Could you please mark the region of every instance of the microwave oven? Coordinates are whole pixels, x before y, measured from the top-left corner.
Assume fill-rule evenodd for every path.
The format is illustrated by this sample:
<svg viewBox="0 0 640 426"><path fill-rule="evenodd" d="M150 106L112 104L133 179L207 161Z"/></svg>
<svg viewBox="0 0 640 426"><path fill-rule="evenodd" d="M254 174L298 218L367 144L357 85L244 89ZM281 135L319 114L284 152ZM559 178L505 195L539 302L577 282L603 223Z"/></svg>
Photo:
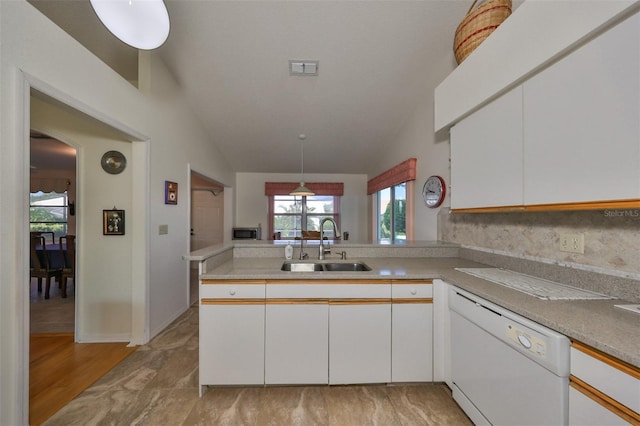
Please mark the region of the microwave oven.
<svg viewBox="0 0 640 426"><path fill-rule="evenodd" d="M248 240L261 240L261 227L234 227L232 230L232 240L241 240L243 239Z"/></svg>

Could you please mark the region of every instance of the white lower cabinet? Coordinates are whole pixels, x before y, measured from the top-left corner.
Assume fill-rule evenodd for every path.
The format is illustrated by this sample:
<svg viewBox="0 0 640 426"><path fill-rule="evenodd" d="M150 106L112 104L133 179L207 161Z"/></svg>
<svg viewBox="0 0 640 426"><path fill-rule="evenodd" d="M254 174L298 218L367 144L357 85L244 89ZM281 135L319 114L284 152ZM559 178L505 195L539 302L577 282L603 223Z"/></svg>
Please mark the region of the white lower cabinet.
<svg viewBox="0 0 640 426"><path fill-rule="evenodd" d="M569 424L577 426L618 426L629 425L630 423L625 420L588 396L580 390L570 386L569 397Z"/></svg>
<svg viewBox="0 0 640 426"><path fill-rule="evenodd" d="M247 282L224 280L217 281L201 281L200 288L199 327L199 374L200 394L202 394L202 385L256 385L264 383L264 338L265 316L265 282L253 281Z"/></svg>
<svg viewBox="0 0 640 426"><path fill-rule="evenodd" d="M265 384L328 384L328 302L324 302L268 301L266 308L265 351Z"/></svg>
<svg viewBox="0 0 640 426"><path fill-rule="evenodd" d="M433 307L432 298L433 292L431 283L407 281L394 281L392 285L392 353L391 382L425 382L433 380Z"/></svg>
<svg viewBox="0 0 640 426"><path fill-rule="evenodd" d="M307 281L279 280L240 282L228 280L212 280L200 284L200 393L205 385L355 384L360 383L418 382L433 381L433 320L432 287L430 282L405 280L337 281Z"/></svg>
<svg viewBox="0 0 640 426"><path fill-rule="evenodd" d="M387 383L391 381L391 304L389 299L385 304L373 300L331 301L329 308L329 384L380 383Z"/></svg>
<svg viewBox="0 0 640 426"><path fill-rule="evenodd" d="M571 348L571 368L569 402L569 424L577 426L601 425L617 425L640 424L640 370L580 343L574 342Z"/></svg>
<svg viewBox="0 0 640 426"><path fill-rule="evenodd" d="M251 385L264 383L264 344L265 306L263 301L261 304L202 304L200 308L200 371L200 385Z"/></svg>

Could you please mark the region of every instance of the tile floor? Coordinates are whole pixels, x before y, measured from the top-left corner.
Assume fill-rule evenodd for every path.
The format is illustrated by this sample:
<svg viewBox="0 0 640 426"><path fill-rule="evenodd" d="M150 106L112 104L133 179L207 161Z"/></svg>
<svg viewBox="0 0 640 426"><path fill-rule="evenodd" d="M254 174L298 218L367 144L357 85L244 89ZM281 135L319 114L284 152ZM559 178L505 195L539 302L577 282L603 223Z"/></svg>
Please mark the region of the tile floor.
<svg viewBox="0 0 640 426"><path fill-rule="evenodd" d="M334 386L228 387L208 388L203 397L198 398L198 307L194 306L148 344L140 348L47 421L45 425L93 425L102 424L125 425L141 424L150 425L398 425L470 425L471 423L451 398L448 388L442 384L408 385Z"/></svg>
<svg viewBox="0 0 640 426"><path fill-rule="evenodd" d="M75 290L73 280L69 280L67 287L67 298L62 298L56 281L51 286L49 299L44 299L44 281L42 293L37 291L37 278L32 278L30 284L30 333L74 333L75 323Z"/></svg>

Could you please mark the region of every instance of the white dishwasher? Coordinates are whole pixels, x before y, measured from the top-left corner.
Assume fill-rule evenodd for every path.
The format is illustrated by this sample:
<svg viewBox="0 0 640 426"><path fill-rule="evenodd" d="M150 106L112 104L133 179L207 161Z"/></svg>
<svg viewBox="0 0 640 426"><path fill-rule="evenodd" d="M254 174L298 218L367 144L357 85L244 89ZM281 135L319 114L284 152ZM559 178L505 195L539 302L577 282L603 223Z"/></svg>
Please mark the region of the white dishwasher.
<svg viewBox="0 0 640 426"><path fill-rule="evenodd" d="M452 285L449 290L449 305L451 313L451 338L453 397L476 425L533 425L537 426L566 425L568 421L570 342L567 337Z"/></svg>

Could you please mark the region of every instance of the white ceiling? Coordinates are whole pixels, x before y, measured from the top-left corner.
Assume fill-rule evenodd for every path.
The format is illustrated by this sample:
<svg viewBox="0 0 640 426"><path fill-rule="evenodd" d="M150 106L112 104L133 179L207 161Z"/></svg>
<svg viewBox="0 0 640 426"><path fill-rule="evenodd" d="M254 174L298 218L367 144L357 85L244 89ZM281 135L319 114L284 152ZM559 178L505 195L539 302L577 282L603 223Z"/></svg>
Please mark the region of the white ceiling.
<svg viewBox="0 0 640 426"><path fill-rule="evenodd" d="M47 136L32 132L30 144L31 155L30 156L30 165L32 170L43 169L71 170L75 170L76 164L76 150L72 147L55 139L49 138Z"/></svg>
<svg viewBox="0 0 640 426"><path fill-rule="evenodd" d="M261 1L166 0L171 22L170 38L157 51L184 91L209 136L236 172L300 173L300 133L305 133L305 173L371 173L420 102L432 94L434 78L429 78L430 64L449 61L453 67L452 45L455 28L465 14L471 2L467 0L377 1L329 1L319 0ZM132 50L113 38L96 19L87 0L30 0L41 10L73 36L123 74L131 73ZM319 60L319 75L315 77L289 76L288 60ZM118 62L112 51L115 44L124 52L125 61Z"/></svg>

